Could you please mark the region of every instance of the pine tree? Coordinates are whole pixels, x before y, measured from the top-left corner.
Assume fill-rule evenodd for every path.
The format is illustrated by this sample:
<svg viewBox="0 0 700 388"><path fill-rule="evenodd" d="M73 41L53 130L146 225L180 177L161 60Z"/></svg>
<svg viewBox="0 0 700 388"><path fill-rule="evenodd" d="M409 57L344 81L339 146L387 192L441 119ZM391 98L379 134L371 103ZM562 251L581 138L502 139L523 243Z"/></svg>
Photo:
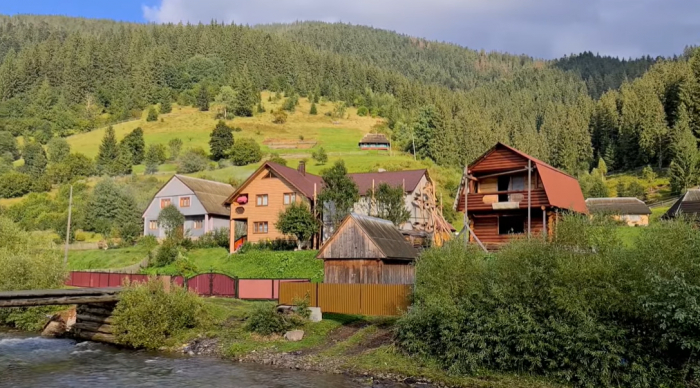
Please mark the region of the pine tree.
<svg viewBox="0 0 700 388"><path fill-rule="evenodd" d="M115 132L112 126L109 126L106 131L101 143L96 160L96 167L100 173L109 173L112 171L111 166L117 159L119 155L119 147L116 138Z"/></svg>
<svg viewBox="0 0 700 388"><path fill-rule="evenodd" d="M210 142L209 140L211 158L215 161L218 161L227 157L234 143L233 129L226 125L225 121L219 121L210 135Z"/></svg>
<svg viewBox="0 0 700 388"><path fill-rule="evenodd" d="M161 162L161 158L160 151L156 145L150 145L147 150L145 157L145 174L148 175L155 174L158 170L159 165Z"/></svg>
<svg viewBox="0 0 700 388"><path fill-rule="evenodd" d="M147 117L146 120L148 122L154 122L158 120L158 113L155 107L150 107L148 111Z"/></svg>
<svg viewBox="0 0 700 388"><path fill-rule="evenodd" d="M605 176L608 174L608 170L607 165L604 159L603 158L599 158L598 164L597 168L600 173L604 176Z"/></svg>
<svg viewBox="0 0 700 388"><path fill-rule="evenodd" d="M679 110L674 131L675 138L673 150L675 155L670 165L669 172L672 192L676 194L680 194L690 187L694 186L698 181L700 170L700 156L697 146L697 140L693 134L691 129L689 116L686 108L683 104Z"/></svg>
<svg viewBox="0 0 700 388"><path fill-rule="evenodd" d="M312 103L309 114L312 115L317 115L317 108L315 103Z"/></svg>
<svg viewBox="0 0 700 388"><path fill-rule="evenodd" d="M197 95L197 107L198 107L200 111L208 111L209 109L209 101L210 99L208 91L206 85L200 85L198 94Z"/></svg>
<svg viewBox="0 0 700 388"><path fill-rule="evenodd" d="M8 154L11 155L12 160L16 160L21 157L21 153L16 139L10 132L6 131L0 131L0 155Z"/></svg>
<svg viewBox="0 0 700 388"><path fill-rule="evenodd" d="M260 98L259 92L255 87L249 75L246 67L243 72L243 75L238 85L235 102L234 113L236 116L245 117L249 117L253 115L253 107L259 102Z"/></svg>
<svg viewBox="0 0 700 388"><path fill-rule="evenodd" d="M166 89L165 88L161 95L160 104L160 113L163 114L171 113L172 111L172 105L171 101L170 92Z"/></svg>
<svg viewBox="0 0 700 388"><path fill-rule="evenodd" d="M133 159L132 163L135 165L142 164L145 154L145 145L144 134L142 128L137 127L124 138L120 143L120 147L125 147L132 155Z"/></svg>
<svg viewBox="0 0 700 388"><path fill-rule="evenodd" d="M118 157L114 163L113 163L109 172L109 176L128 175L132 173L133 163L133 156L130 150L126 147L119 147L119 152Z"/></svg>

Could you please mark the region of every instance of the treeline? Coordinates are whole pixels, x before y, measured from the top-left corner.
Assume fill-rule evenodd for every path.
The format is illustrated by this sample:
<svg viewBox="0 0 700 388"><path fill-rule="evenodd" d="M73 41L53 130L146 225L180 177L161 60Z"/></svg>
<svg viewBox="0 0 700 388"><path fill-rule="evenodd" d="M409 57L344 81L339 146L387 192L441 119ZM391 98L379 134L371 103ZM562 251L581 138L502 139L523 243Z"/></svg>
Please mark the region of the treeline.
<svg viewBox="0 0 700 388"><path fill-rule="evenodd" d="M143 110L157 105L169 107L172 102L208 109L215 96L247 96L244 109L238 109L235 100L223 115L251 115L260 110L259 92L264 89L275 91L294 101L298 96L344 102L386 119L386 126L377 129L392 136L395 145L445 166L461 167L500 140L572 173L586 172L603 157L611 170L629 169L652 163L669 167L682 142L675 134L681 101L686 105L692 129L699 99L683 90L692 90L698 79L687 60L659 61L643 78L621 84L620 91L609 91L598 102L589 96L590 91L577 72L561 70L526 58L495 53L484 54L454 46L415 39L375 29L338 24L306 23L289 26L270 26L257 29L234 25L144 25L108 22L102 25L84 19L28 17L0 18L0 128L34 140L86 131L111 121L140 116ZM651 59L599 67L622 74L637 74ZM614 86L619 79L616 75L608 86Z"/></svg>

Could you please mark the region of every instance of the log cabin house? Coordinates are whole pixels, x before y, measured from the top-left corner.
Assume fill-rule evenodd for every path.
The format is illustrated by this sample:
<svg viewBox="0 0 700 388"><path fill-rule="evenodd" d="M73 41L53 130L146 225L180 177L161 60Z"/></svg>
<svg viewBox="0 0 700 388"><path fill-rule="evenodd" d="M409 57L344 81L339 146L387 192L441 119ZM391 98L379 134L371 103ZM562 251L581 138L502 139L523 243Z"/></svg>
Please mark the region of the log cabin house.
<svg viewBox="0 0 700 388"><path fill-rule="evenodd" d="M530 236L544 234L551 235L557 214L562 211L570 211L587 214L587 207L578 181L573 177L541 161L502 143L498 143L475 161L466 167L455 202L455 210L464 212L470 241L478 243L488 249L496 249L515 235Z"/></svg>
<svg viewBox="0 0 700 388"><path fill-rule="evenodd" d="M324 283L363 284L413 284L415 279L414 262L418 255L418 251L411 245L391 222L382 219L351 213L341 224L333 235L319 251L317 258L324 260Z"/></svg>
<svg viewBox="0 0 700 388"><path fill-rule="evenodd" d="M263 241L289 238L276 229L275 225L281 212L291 203L302 202L307 203L312 211L316 210L316 197L322 191L323 181L321 177L307 172L303 162L295 169L271 162L266 162L259 168L224 201L225 205L230 207L230 225L231 241L230 252L234 254L246 240L254 243ZM404 188L404 200L411 217L400 228L405 231L431 231L435 229L436 218L423 198L434 196L434 186L426 169L405 171L384 171L368 173L355 173L347 175L357 184L361 199L354 207L354 213L370 215L370 199L373 189L380 184L385 183L395 187L400 186ZM319 246L321 241L325 241L331 237L333 230L331 223L325 223L312 245Z"/></svg>
<svg viewBox="0 0 700 388"><path fill-rule="evenodd" d="M366 134L361 140L358 145L361 150L389 150L391 145L389 139L383 134Z"/></svg>

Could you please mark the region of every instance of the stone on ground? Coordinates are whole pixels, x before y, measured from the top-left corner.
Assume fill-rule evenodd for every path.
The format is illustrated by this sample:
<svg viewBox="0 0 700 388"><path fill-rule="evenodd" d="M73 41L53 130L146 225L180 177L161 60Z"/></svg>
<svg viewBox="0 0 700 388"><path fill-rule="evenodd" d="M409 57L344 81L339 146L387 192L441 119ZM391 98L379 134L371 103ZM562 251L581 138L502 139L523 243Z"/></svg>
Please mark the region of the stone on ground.
<svg viewBox="0 0 700 388"><path fill-rule="evenodd" d="M284 338L289 341L294 341L292 342L300 341L303 339L304 335L304 331L302 330L292 330L285 333Z"/></svg>

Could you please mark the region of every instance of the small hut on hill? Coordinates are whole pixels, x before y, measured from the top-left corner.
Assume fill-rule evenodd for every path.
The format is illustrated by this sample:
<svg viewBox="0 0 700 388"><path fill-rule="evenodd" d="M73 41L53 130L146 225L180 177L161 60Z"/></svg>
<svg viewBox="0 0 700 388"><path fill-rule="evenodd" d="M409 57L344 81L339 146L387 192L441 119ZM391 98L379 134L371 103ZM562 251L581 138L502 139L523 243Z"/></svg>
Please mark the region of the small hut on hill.
<svg viewBox="0 0 700 388"><path fill-rule="evenodd" d="M617 198L592 198L586 199L586 204L590 213L595 214L606 214L610 215L615 219L624 222L629 226L648 226L649 222L649 217L652 213L650 208L642 201L634 197L621 197Z"/></svg>
<svg viewBox="0 0 700 388"><path fill-rule="evenodd" d="M698 218L700 215L700 189L690 189L674 203L671 207L662 217L662 219L673 219L682 215L693 218Z"/></svg>
<svg viewBox="0 0 700 388"><path fill-rule="evenodd" d="M324 260L324 283L379 284L413 284L415 279L414 262L418 255L418 251L411 245L390 221L351 213L341 224L333 235L321 249L317 257Z"/></svg>
<svg viewBox="0 0 700 388"><path fill-rule="evenodd" d="M360 150L389 150L390 146L390 142L384 134L366 134L359 143Z"/></svg>

